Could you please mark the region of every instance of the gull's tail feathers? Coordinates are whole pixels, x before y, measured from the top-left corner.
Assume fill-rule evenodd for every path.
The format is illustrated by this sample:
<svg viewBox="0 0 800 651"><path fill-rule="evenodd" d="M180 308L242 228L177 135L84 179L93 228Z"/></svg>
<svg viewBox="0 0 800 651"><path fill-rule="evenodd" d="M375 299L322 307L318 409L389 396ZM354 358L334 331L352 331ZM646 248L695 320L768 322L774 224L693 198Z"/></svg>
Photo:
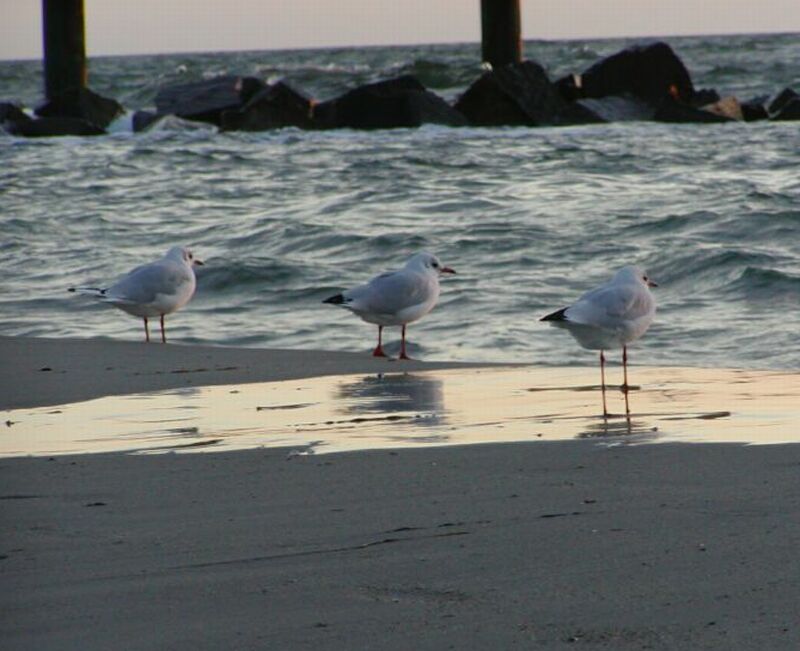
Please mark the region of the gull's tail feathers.
<svg viewBox="0 0 800 651"><path fill-rule="evenodd" d="M323 303L329 304L340 305L344 303L346 299L343 294L340 293L323 300Z"/></svg>
<svg viewBox="0 0 800 651"><path fill-rule="evenodd" d="M540 321L567 321L566 312L568 308L562 308L562 309L547 315L541 318Z"/></svg>

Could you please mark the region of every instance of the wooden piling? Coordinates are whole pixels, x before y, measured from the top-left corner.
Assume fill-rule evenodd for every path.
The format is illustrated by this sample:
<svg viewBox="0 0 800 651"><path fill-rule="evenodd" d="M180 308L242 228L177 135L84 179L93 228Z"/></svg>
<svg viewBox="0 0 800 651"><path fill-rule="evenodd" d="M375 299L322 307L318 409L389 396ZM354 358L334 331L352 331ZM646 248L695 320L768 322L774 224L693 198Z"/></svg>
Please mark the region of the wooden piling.
<svg viewBox="0 0 800 651"><path fill-rule="evenodd" d="M87 83L87 70L85 48L84 7L83 0L42 0L45 94L48 99L52 99L69 89L85 87Z"/></svg>
<svg viewBox="0 0 800 651"><path fill-rule="evenodd" d="M482 59L495 67L509 63L519 62L522 58L521 25L520 5L518 0L481 0L482 48Z"/></svg>

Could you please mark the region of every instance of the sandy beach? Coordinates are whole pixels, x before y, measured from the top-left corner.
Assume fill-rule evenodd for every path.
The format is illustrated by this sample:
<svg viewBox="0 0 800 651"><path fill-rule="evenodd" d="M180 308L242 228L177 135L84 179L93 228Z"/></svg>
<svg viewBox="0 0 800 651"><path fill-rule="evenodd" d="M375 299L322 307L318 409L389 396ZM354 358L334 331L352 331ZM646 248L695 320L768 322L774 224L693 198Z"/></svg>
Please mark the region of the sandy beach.
<svg viewBox="0 0 800 651"><path fill-rule="evenodd" d="M197 454L94 454L0 458L2 605L0 636L3 649L484 649L488 648L685 649L797 649L800 645L800 578L795 559L800 541L800 449L795 445L676 444L602 445L593 439L389 449L319 455L292 455L280 447ZM127 392L308 377L342 373L376 373L385 362L348 354L179 346L149 347L123 342L0 338L2 407L6 409L52 405ZM416 370L436 368L420 362Z"/></svg>

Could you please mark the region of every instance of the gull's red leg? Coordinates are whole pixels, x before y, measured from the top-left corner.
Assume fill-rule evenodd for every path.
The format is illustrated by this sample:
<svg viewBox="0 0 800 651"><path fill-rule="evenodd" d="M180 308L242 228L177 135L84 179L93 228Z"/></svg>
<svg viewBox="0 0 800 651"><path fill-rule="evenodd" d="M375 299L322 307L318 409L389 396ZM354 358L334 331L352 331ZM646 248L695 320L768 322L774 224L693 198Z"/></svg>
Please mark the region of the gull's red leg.
<svg viewBox="0 0 800 651"><path fill-rule="evenodd" d="M630 415L628 395L629 391L628 379L627 370L627 350L626 346L623 346L623 359L624 379L623 390L625 397L626 416Z"/></svg>
<svg viewBox="0 0 800 651"><path fill-rule="evenodd" d="M145 331L146 337L146 343L150 343L150 336L148 323L148 319L147 317L143 317Z"/></svg>
<svg viewBox="0 0 800 651"><path fill-rule="evenodd" d="M605 367L605 359L602 349L600 352L601 384L603 406L603 414L606 419L608 415L606 401L605 378L604 365Z"/></svg>
<svg viewBox="0 0 800 651"><path fill-rule="evenodd" d="M627 393L628 389L627 360L627 350L626 346L623 346L623 354L622 358L623 362L624 376L623 390Z"/></svg>
<svg viewBox="0 0 800 651"><path fill-rule="evenodd" d="M382 332L383 326L378 325L378 341L377 345L372 354L373 356L378 357L387 357L382 348Z"/></svg>
<svg viewBox="0 0 800 651"><path fill-rule="evenodd" d="M624 392L625 400L626 417L629 421L630 419L629 397L629 396L627 391Z"/></svg>
<svg viewBox="0 0 800 651"><path fill-rule="evenodd" d="M401 349L399 359L408 360L412 359L406 354L406 325L403 325L401 332Z"/></svg>

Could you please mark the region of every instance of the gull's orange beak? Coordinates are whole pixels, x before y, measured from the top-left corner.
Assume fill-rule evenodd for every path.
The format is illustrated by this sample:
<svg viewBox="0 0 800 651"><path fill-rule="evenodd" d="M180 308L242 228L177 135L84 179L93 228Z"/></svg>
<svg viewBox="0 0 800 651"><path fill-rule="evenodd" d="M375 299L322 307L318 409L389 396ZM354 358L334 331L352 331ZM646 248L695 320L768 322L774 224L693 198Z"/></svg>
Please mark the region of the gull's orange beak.
<svg viewBox="0 0 800 651"><path fill-rule="evenodd" d="M455 270L449 267L441 267L440 272L443 273L456 274Z"/></svg>
<svg viewBox="0 0 800 651"><path fill-rule="evenodd" d="M201 260L196 258L193 260L193 264L199 266L203 266L205 263Z"/></svg>
<svg viewBox="0 0 800 651"><path fill-rule="evenodd" d="M648 280L647 282L647 286L653 288L659 287L657 286L659 285L655 282L651 280Z"/></svg>

